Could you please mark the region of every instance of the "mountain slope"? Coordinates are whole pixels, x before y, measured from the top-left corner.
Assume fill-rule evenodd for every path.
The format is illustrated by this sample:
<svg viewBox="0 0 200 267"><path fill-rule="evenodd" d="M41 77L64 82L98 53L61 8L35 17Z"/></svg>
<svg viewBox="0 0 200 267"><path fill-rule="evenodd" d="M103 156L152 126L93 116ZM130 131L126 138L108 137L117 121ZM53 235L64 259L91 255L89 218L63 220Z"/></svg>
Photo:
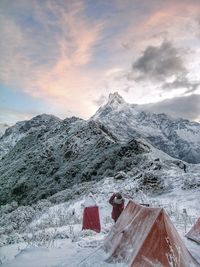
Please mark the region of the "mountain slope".
<svg viewBox="0 0 200 267"><path fill-rule="evenodd" d="M129 140L132 138L142 138L157 148L174 157L191 163L200 163L200 124L198 123L182 119L173 119L165 114L157 114L141 111L139 106L126 103L118 93L110 94L108 103L101 107L92 118L93 120L101 122L108 127L111 131L115 133L118 138L122 140Z"/></svg>
<svg viewBox="0 0 200 267"><path fill-rule="evenodd" d="M139 164L147 160L145 155L151 151L149 147L141 142L134 140L125 143L120 141L99 122L89 121L89 122L76 118L71 118L61 121L53 122L53 127L35 127L35 123L27 132L21 132L18 124L11 129L12 133L20 132L20 136L13 147L5 154L0 162L0 204L16 200L21 203L31 203L56 193L75 184L78 184L82 182L101 179L105 176L112 175L121 170L126 171ZM7 137L3 135L2 140ZM32 118L33 121L37 118Z"/></svg>
<svg viewBox="0 0 200 267"><path fill-rule="evenodd" d="M170 184L165 184L166 171L175 169L184 174L184 163L169 156L165 152L177 158L188 160L188 162L198 162L200 124L182 120L175 121L163 114L152 114L142 111L135 105L128 104L116 93L111 95L107 104L100 108L94 116L88 121L73 117L61 120L51 115L40 115L28 121L19 122L6 130L5 134L0 139L1 156L0 163L0 204L5 204L15 200L22 204L36 202L40 199L44 199L72 186L79 186L82 182L98 181L107 176L114 176L120 179L124 179L128 176L139 180L140 187L146 190L161 192L169 190ZM196 186L195 183L188 186Z"/></svg>
<svg viewBox="0 0 200 267"><path fill-rule="evenodd" d="M35 117L30 120L17 122L15 125L6 129L4 134L0 137L0 159L12 149L18 141L30 133L36 131L43 130L48 131L52 128L57 126L61 120L55 116L44 114Z"/></svg>

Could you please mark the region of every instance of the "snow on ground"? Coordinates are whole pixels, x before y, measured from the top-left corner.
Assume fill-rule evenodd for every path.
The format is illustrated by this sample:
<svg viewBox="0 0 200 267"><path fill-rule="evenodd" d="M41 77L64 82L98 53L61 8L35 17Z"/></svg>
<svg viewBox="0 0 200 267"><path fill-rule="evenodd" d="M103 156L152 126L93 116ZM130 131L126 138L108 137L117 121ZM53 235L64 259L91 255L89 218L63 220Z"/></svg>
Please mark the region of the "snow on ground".
<svg viewBox="0 0 200 267"><path fill-rule="evenodd" d="M71 242L71 241L66 239L64 240L57 240L53 248L40 247L36 248L26 248L18 253L13 261L9 261L1 266L8 267L27 267L44 266L59 267L80 266L84 267L91 266L108 267L117 266L122 267L126 265L122 264L109 264L105 262L107 256L99 247L95 248L89 247L81 247L79 244ZM12 245L12 250L17 250L16 245Z"/></svg>
<svg viewBox="0 0 200 267"><path fill-rule="evenodd" d="M127 265L114 263L114 264L106 263L107 256L101 248L104 239L113 225L113 223L110 217L111 207L108 202L110 195L114 192L119 191L123 193L126 198L126 204L130 197L130 193L135 185L135 181L130 179L120 180L116 180L110 177L99 181L95 186L90 189L99 207L100 216L102 229L101 233L96 233L92 231L82 231L81 226L85 197L80 195L79 199L74 200L49 207L45 212L31 222L25 230L28 231L27 236L31 236L29 241L8 245L0 248L0 257L3 267L74 267L76 266L89 267L96 266L94 267L115 266L124 267ZM184 237L185 233L189 230L199 216L200 212L199 199L200 194L198 189L187 190L183 190L177 187L171 191L163 194L148 196L141 191L135 193L131 197L139 203L148 203L154 207L164 207L177 229L187 247L195 258L200 262L200 246ZM40 233L42 242L34 241L34 235L38 237ZM48 239L51 235L53 237Z"/></svg>

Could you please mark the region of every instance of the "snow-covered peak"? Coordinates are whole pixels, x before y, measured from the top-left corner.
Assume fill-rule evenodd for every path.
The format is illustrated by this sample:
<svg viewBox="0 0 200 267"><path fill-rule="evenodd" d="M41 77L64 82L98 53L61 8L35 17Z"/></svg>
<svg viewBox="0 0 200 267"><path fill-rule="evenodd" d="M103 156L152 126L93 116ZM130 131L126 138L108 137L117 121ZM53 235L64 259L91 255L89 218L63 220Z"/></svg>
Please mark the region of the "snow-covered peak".
<svg viewBox="0 0 200 267"><path fill-rule="evenodd" d="M118 92L114 92L114 93L109 94L108 101L105 105L101 106L94 115L94 116L91 117L92 120L99 120L99 121L103 118L107 118L109 124L110 116L112 116L113 115L118 117L119 116L126 116L128 113L130 116L130 111L132 116L138 113L137 107L138 106L134 104L130 104L125 101L122 96L120 96Z"/></svg>
<svg viewBox="0 0 200 267"><path fill-rule="evenodd" d="M118 93L110 94L107 104L101 106L92 118L92 119L102 123L121 140L130 140L133 138L143 138L157 148L174 157L193 163L200 163L200 124L198 123L182 119L174 119L163 113L158 114L149 112L144 110L139 105L127 104Z"/></svg>
<svg viewBox="0 0 200 267"><path fill-rule="evenodd" d="M125 102L125 100L121 97L123 96L120 96L118 92L113 92L115 93L110 93L109 96L107 105L111 105L115 104L113 105L120 104L124 104Z"/></svg>

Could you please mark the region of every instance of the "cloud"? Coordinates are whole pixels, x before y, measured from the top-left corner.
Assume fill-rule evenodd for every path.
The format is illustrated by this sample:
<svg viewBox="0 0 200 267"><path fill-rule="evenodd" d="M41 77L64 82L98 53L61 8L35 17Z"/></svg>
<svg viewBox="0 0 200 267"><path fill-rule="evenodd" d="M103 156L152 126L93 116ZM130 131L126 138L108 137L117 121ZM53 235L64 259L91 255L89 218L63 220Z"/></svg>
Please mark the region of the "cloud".
<svg viewBox="0 0 200 267"><path fill-rule="evenodd" d="M96 79L96 72L88 66L93 60L95 47L102 38L102 32L104 25L104 21L98 20L94 21L87 16L85 9L85 1L53 1L49 0L41 2L37 0L29 2L27 6L25 1L18 1L19 6L15 6L15 3L10 2L10 6L4 1L2 7L6 11L0 13L1 40L0 48L1 52L0 67L0 82L9 86L12 86L21 90L35 98L47 100L52 105L56 106L60 111L64 112L67 103L68 109L74 111L75 115L79 115L86 117L90 114L93 107L89 107L89 100L93 87L92 85ZM82 95L82 101L77 105L77 98ZM10 12L13 13L10 17Z"/></svg>
<svg viewBox="0 0 200 267"><path fill-rule="evenodd" d="M121 89L125 92L128 93L131 88L131 86L127 85L126 84L124 88Z"/></svg>
<svg viewBox="0 0 200 267"><path fill-rule="evenodd" d="M161 81L173 75L179 75L184 73L185 72L185 68L182 60L178 53L177 49L168 41L164 41L161 45L157 47L153 46L148 46L143 53L141 57L137 59L137 60L133 65L133 71L135 71L139 73L139 79L147 79Z"/></svg>
<svg viewBox="0 0 200 267"><path fill-rule="evenodd" d="M16 24L11 20L4 16L0 14L0 28L1 34L0 49L1 53L0 64L0 81L6 83L18 83L20 75L19 74L18 68L22 68L22 66L20 66L20 62L24 62L23 56L22 54L17 52L22 45L24 40L23 34L22 32ZM23 64L23 68L26 69L25 64Z"/></svg>
<svg viewBox="0 0 200 267"><path fill-rule="evenodd" d="M193 94L189 96L176 97L171 99L166 99L166 100L151 104L143 105L140 106L140 108L151 112L160 113L165 113L173 117L178 118L186 118L186 119L199 121L200 117L200 104L199 106L200 100L200 95L198 94Z"/></svg>
<svg viewBox="0 0 200 267"><path fill-rule="evenodd" d="M101 102L101 95L117 90L132 100L137 103L147 103L170 97L177 96L181 90L173 90L173 85L178 89L181 77L186 73L185 66L191 75L185 83L187 90L195 90L195 84L189 85L199 79L199 40L195 34L199 29L197 18L200 5L199 1L193 0L175 1L171 0L167 1L153 0L145 1L133 0L99 1L95 2L78 0L73 1L59 0L32 1L20 0L0 0L0 29L1 33L0 48L1 53L0 60L0 82L11 88L25 92L35 99L41 99L57 114L69 115L68 113L87 118L95 111L96 102ZM187 50L194 50L194 54L186 59L183 49ZM173 72L177 81L172 84L168 78ZM132 67L130 69L130 61L135 62ZM196 62L195 67L189 62ZM145 79L140 81L135 78ZM164 38L171 41L163 41Z"/></svg>
<svg viewBox="0 0 200 267"><path fill-rule="evenodd" d="M99 107L100 106L106 102L107 100L107 96L102 94L103 95L99 95L101 96L97 99L93 101L94 104Z"/></svg>
<svg viewBox="0 0 200 267"><path fill-rule="evenodd" d="M31 111L27 112L21 111L17 109L13 108L8 108L0 107L0 122L6 123L10 124L10 125L15 123L17 121L28 120L37 115L38 115L38 112L36 111Z"/></svg>
<svg viewBox="0 0 200 267"><path fill-rule="evenodd" d="M195 92L198 88L200 85L200 81L189 81L188 78L184 77L178 77L180 78L176 78L173 82L167 82L162 85L162 88L166 90L173 90L179 88L187 88L187 89L185 93L186 94L190 93L190 94Z"/></svg>

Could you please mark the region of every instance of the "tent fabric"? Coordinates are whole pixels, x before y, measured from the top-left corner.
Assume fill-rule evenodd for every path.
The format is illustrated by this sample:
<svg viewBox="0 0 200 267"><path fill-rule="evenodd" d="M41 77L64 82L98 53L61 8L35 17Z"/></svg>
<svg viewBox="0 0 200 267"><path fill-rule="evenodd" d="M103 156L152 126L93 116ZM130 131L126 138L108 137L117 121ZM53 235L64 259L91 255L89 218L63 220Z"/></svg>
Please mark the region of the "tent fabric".
<svg viewBox="0 0 200 267"><path fill-rule="evenodd" d="M152 208L144 207L133 202L130 200L126 207L106 238L104 244L104 248L110 255L107 261L110 262L123 262L132 267L151 267L156 266L161 267L185 267L200 266L188 251L168 216L163 209L157 208Z"/></svg>
<svg viewBox="0 0 200 267"><path fill-rule="evenodd" d="M85 207L84 210L83 215L83 219L82 230L89 229L95 231L99 233L101 230L99 215L99 211L98 206L92 206L90 207Z"/></svg>
<svg viewBox="0 0 200 267"><path fill-rule="evenodd" d="M200 217L191 229L186 235L186 237L198 243L199 245L200 243Z"/></svg>

